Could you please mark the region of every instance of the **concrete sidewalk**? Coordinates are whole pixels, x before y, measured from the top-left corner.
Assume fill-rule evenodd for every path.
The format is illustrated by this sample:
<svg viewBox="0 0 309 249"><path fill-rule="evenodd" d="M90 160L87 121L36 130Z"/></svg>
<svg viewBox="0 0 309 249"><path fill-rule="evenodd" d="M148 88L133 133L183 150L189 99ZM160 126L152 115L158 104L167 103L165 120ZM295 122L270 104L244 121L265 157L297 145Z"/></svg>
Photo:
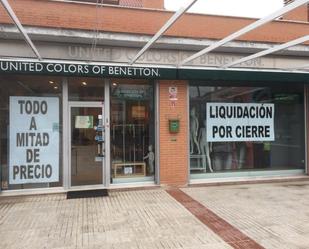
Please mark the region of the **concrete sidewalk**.
<svg viewBox="0 0 309 249"><path fill-rule="evenodd" d="M207 207L230 224L240 230L249 237L265 248L274 249L274 248L283 249L309 249L309 181L302 182L293 182L266 184L240 185L217 187L211 187L187 188L182 190L203 205Z"/></svg>
<svg viewBox="0 0 309 249"><path fill-rule="evenodd" d="M217 249L230 248L223 240L198 220L162 189L121 192L112 192L109 197L67 200L64 195L55 195L28 197L8 198L0 200L0 249L7 249L16 248L21 249L29 248L33 249L54 248L105 248L124 249L135 248L210 248Z"/></svg>
<svg viewBox="0 0 309 249"><path fill-rule="evenodd" d="M247 247L229 243L223 234L232 230L239 231L260 246L255 248L297 248L302 249L309 248L309 183L305 182L241 185L213 187L192 187L176 190L192 199L192 203L181 197L177 199L162 188L157 189L111 192L109 197L66 200L63 194L20 197L6 197L0 198L0 248L7 249L42 248L112 248L116 249L127 248L191 248L202 249L245 248ZM224 222L231 224L229 231L224 231L224 226L209 218L209 214L216 215Z"/></svg>

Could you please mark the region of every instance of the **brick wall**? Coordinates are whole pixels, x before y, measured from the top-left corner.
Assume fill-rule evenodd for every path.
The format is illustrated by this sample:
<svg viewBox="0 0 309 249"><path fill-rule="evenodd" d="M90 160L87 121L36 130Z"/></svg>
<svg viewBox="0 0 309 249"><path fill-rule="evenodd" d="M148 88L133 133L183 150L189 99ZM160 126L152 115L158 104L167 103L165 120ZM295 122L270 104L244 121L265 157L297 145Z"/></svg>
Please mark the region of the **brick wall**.
<svg viewBox="0 0 309 249"><path fill-rule="evenodd" d="M300 21L308 22L309 21L308 16L309 18L308 11L308 5L306 4L303 5L291 11L282 17L283 20L287 20ZM284 4L286 5L294 1L295 0L284 0Z"/></svg>
<svg viewBox="0 0 309 249"><path fill-rule="evenodd" d="M160 184L165 185L169 185L180 186L188 184L188 138L187 136L188 132L187 121L188 123L187 102L187 94L188 86L185 81L159 81L160 115L160 135L159 139L160 151ZM180 129L178 134L172 134L169 132L168 119L171 118L178 118L180 119ZM174 108L171 104L169 98L169 87L171 87L174 86L178 88L177 100Z"/></svg>
<svg viewBox="0 0 309 249"><path fill-rule="evenodd" d="M24 25L34 26L89 30L96 28L103 31L153 35L160 29L173 13L162 10L151 10L122 8L105 6L101 8L97 8L93 5L88 5L72 3L56 2L37 0L10 0L12 7ZM220 39L255 21L255 19L233 17L211 16L195 14L187 14L178 20L174 25L165 35L177 37ZM299 23L293 23L285 21L276 21L259 28L254 31L242 36L237 40L244 40L266 42L277 42L282 43L309 34L309 24ZM0 6L0 23L12 23L1 4ZM102 19L96 19L97 16Z"/></svg>
<svg viewBox="0 0 309 249"><path fill-rule="evenodd" d="M119 3L119 5L123 6L136 7L140 7L140 9L143 5L142 4L142 0L120 0Z"/></svg>
<svg viewBox="0 0 309 249"><path fill-rule="evenodd" d="M145 8L149 8L164 9L164 0L142 0L143 4L144 9Z"/></svg>

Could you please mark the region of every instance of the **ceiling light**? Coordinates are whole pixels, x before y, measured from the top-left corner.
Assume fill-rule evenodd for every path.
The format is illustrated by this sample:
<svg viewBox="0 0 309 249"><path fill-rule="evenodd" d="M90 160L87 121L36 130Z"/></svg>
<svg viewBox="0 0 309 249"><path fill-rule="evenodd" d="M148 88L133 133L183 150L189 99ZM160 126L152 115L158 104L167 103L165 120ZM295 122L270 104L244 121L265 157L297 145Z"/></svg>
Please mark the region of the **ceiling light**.
<svg viewBox="0 0 309 249"><path fill-rule="evenodd" d="M55 82L50 80L49 83L51 84L55 84L53 83Z"/></svg>
<svg viewBox="0 0 309 249"><path fill-rule="evenodd" d="M117 83L112 83L113 86L117 86Z"/></svg>
<svg viewBox="0 0 309 249"><path fill-rule="evenodd" d="M54 86L54 89L58 89L58 86Z"/></svg>
<svg viewBox="0 0 309 249"><path fill-rule="evenodd" d="M87 84L88 83L84 81L83 80L82 85L86 86Z"/></svg>

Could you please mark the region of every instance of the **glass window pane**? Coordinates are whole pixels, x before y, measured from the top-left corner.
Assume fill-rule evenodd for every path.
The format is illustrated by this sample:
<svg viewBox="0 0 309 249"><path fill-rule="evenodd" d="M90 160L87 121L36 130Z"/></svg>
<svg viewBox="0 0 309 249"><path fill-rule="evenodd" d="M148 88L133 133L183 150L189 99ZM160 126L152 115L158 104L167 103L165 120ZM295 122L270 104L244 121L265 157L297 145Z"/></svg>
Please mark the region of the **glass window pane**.
<svg viewBox="0 0 309 249"><path fill-rule="evenodd" d="M154 180L155 164L155 160L154 114L154 99L153 84L144 81L114 80L111 85L111 166L112 182L115 183Z"/></svg>
<svg viewBox="0 0 309 249"><path fill-rule="evenodd" d="M77 77L79 78L70 77L68 81L69 91L69 101L103 101L104 99L104 81L103 79L95 78L91 78Z"/></svg>
<svg viewBox="0 0 309 249"><path fill-rule="evenodd" d="M54 77L49 77L2 75L0 79L0 153L1 190L23 189L62 186L62 97L62 78ZM11 161L19 165L9 165L10 158L9 157L11 148Z"/></svg>
<svg viewBox="0 0 309 249"><path fill-rule="evenodd" d="M102 176L103 150L102 145L103 141L102 126L102 107L71 107L71 185L73 186L97 184L102 184Z"/></svg>
<svg viewBox="0 0 309 249"><path fill-rule="evenodd" d="M202 174L214 172L252 171L267 170L304 169L305 164L304 139L304 102L303 87L295 85L294 88L282 86L278 87L274 86L269 87L261 86L240 86L236 87L223 85L217 86L194 83L190 87L190 168L191 174ZM267 104L273 105L274 111L273 124L274 136L273 141L268 141L267 138L261 139L253 138L255 135L253 126L246 125L245 119L241 125L250 131L243 130L248 135L239 135L242 137L236 141L226 141L228 134L228 129L235 131L228 118L217 127L222 129L222 139L210 142L206 132L213 135L212 131L207 129L209 122L207 118L207 103L216 103L216 106L228 106L232 108L237 108L236 106L250 107L257 103L260 107ZM256 120L256 127L263 126L265 119L260 118ZM240 118L236 118L236 122L240 122ZM246 136L251 138L242 138ZM229 115L227 110L226 115ZM235 109L228 109L232 111Z"/></svg>

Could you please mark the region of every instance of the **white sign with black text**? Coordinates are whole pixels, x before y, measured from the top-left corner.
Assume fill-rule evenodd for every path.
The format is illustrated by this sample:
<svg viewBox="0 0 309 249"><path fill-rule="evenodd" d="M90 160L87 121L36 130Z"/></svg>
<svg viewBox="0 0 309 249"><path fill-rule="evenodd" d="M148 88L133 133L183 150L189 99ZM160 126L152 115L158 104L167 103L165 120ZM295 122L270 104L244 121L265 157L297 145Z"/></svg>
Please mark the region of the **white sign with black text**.
<svg viewBox="0 0 309 249"><path fill-rule="evenodd" d="M9 184L42 183L59 182L59 99L56 97L32 97L12 96L10 99L10 136L9 169Z"/></svg>
<svg viewBox="0 0 309 249"><path fill-rule="evenodd" d="M207 142L220 142L243 141L274 141L274 115L275 113L274 104L237 103L207 103L206 106Z"/></svg>

